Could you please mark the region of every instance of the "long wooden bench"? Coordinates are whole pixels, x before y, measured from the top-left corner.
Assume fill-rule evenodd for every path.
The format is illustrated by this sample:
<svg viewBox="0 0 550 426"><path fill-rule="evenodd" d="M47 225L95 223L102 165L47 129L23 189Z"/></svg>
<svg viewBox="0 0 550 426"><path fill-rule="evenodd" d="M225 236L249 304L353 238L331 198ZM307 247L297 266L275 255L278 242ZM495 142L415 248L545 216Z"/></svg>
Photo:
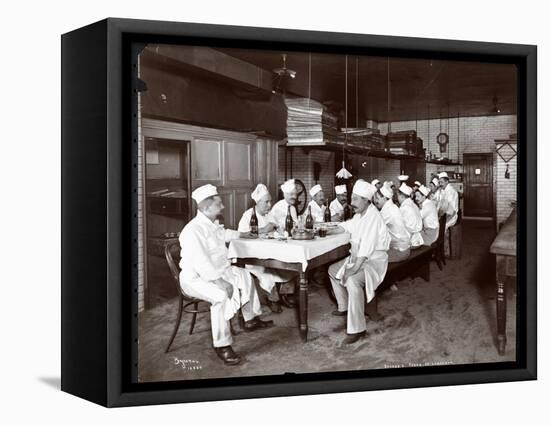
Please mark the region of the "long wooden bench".
<svg viewBox="0 0 550 426"><path fill-rule="evenodd" d="M430 262L434 260L441 271L445 263L444 246L446 215L443 215L439 220L439 231L437 240L430 246L423 246L419 248L411 250L410 256L405 260L388 264L388 268L384 279L378 287L376 291L377 294L390 287L397 282L407 278L413 278L420 277L426 281L430 281ZM377 307L377 295L366 305L366 313L372 320L376 320L380 318Z"/></svg>

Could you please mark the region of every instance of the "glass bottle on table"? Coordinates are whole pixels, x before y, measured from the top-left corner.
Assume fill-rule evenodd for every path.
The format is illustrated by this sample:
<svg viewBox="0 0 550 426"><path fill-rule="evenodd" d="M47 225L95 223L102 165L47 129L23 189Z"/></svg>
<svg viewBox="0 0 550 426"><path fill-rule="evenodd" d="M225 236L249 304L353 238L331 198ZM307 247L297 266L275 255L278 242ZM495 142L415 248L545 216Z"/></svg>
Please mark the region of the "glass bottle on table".
<svg viewBox="0 0 550 426"><path fill-rule="evenodd" d="M291 206L288 206L287 211L287 215L285 221L285 230L289 237L293 236L292 235L292 231L294 224L291 213Z"/></svg>
<svg viewBox="0 0 550 426"><path fill-rule="evenodd" d="M308 206L308 211L305 222L305 228L312 231L314 222L313 219L311 212L311 206Z"/></svg>
<svg viewBox="0 0 550 426"><path fill-rule="evenodd" d="M259 231L258 228L258 219L256 213L255 207L254 205L250 220L249 224L250 228L250 233L255 236L258 236Z"/></svg>
<svg viewBox="0 0 550 426"><path fill-rule="evenodd" d="M331 214L330 209L328 205L329 204L325 205L324 216L324 222L331 222Z"/></svg>

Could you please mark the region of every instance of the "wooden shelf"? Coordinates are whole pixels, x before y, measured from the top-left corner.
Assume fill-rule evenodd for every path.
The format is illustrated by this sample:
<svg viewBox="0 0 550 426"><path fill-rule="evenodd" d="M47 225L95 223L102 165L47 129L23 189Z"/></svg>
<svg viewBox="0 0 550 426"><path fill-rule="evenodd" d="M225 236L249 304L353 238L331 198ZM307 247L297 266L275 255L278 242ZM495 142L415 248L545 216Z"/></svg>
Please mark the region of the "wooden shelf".
<svg viewBox="0 0 550 426"><path fill-rule="evenodd" d="M345 145L346 153L352 153L372 157L389 159L400 160L421 160L424 158L411 155L395 154L390 153L384 150L377 150L350 144ZM293 148L301 148L306 150L311 149L339 152L344 148L342 144L332 143L325 143L318 145L285 145L286 149Z"/></svg>
<svg viewBox="0 0 550 426"><path fill-rule="evenodd" d="M441 160L433 159L431 160L425 160L426 163L433 164L441 165L458 166L462 166L462 163L456 162L452 160L447 159L445 160Z"/></svg>

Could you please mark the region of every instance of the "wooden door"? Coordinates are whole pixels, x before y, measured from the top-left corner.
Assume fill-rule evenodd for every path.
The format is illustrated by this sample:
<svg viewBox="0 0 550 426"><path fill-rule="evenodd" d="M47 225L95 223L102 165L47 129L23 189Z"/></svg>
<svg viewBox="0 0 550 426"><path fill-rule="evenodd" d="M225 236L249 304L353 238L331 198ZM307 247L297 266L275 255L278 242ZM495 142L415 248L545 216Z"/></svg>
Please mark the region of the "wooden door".
<svg viewBox="0 0 550 426"><path fill-rule="evenodd" d="M464 170L464 216L493 217L494 213L493 204L493 153L485 154L464 154L463 158Z"/></svg>

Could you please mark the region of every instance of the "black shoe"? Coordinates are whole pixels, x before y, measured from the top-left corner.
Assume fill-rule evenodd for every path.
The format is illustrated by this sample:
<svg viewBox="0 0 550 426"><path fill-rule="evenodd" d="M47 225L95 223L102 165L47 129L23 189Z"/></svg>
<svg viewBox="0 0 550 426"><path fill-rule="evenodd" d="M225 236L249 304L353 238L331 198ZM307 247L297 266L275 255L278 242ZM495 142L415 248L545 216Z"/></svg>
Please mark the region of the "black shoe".
<svg viewBox="0 0 550 426"><path fill-rule="evenodd" d="M345 316L347 315L347 311L343 311L335 310L330 313L334 316L336 316L340 317Z"/></svg>
<svg viewBox="0 0 550 426"><path fill-rule="evenodd" d="M274 323L272 320L264 321L256 317L251 320L247 321L244 322L244 324L243 329L248 332L254 331L259 329L263 329L273 327Z"/></svg>
<svg viewBox="0 0 550 426"><path fill-rule="evenodd" d="M267 300L267 305L273 313L277 314L282 312L282 309L280 303L277 301L273 301Z"/></svg>
<svg viewBox="0 0 550 426"><path fill-rule="evenodd" d="M297 304L295 299L294 295L292 295L284 294L280 296L281 298L281 302L285 307L290 308L295 308Z"/></svg>
<svg viewBox="0 0 550 426"><path fill-rule="evenodd" d="M351 334L348 334L346 337L342 342L342 344L347 345L352 344L356 342L367 335L366 331L363 331L363 332Z"/></svg>
<svg viewBox="0 0 550 426"><path fill-rule="evenodd" d="M236 365L240 363L241 359L239 355L234 352L231 346L226 346L224 347L216 347L214 348L217 355L226 365Z"/></svg>

